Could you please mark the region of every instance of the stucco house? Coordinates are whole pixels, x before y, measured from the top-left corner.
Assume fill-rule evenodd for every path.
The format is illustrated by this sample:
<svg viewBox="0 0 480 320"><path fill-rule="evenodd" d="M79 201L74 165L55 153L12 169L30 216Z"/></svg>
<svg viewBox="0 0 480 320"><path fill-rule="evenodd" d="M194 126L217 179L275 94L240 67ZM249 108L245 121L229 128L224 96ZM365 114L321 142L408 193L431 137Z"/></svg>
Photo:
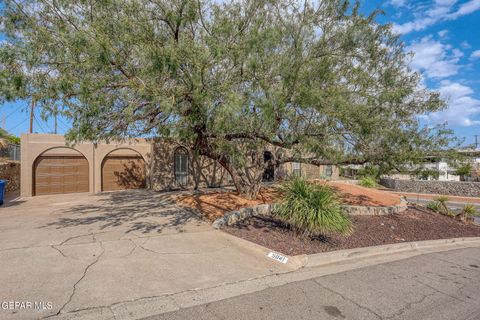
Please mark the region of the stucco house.
<svg viewBox="0 0 480 320"><path fill-rule="evenodd" d="M197 157L187 148L179 143L169 140L132 139L120 142L79 143L72 146L67 145L62 135L44 134L22 134L21 139L21 197L81 192L98 192L138 188L150 188L157 191L225 186L233 184L227 171L216 162L204 157ZM338 179L338 168L334 166L317 166L294 163L287 163L277 167L268 168L264 173L264 181L271 181L284 179L294 174L313 179ZM272 152L266 150L264 156L266 160L273 156Z"/></svg>

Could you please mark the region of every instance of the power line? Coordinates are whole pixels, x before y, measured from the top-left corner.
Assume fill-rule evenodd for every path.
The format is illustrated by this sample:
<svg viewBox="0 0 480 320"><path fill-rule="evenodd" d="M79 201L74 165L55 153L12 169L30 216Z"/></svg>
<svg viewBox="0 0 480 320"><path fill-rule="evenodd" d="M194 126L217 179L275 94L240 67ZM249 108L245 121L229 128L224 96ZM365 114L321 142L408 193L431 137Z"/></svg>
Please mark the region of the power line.
<svg viewBox="0 0 480 320"><path fill-rule="evenodd" d="M34 114L34 119L35 123L39 126L43 133L47 133L47 132L41 124L41 123Z"/></svg>
<svg viewBox="0 0 480 320"><path fill-rule="evenodd" d="M10 132L15 129L19 126L24 123L29 119L27 118L25 118L25 119L13 127L6 131Z"/></svg>

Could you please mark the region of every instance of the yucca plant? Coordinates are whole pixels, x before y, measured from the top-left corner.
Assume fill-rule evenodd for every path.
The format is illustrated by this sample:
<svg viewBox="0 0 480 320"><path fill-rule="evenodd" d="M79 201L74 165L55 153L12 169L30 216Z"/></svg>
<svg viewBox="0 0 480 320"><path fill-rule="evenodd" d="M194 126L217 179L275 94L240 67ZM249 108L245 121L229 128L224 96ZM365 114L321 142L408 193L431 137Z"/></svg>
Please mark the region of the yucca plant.
<svg viewBox="0 0 480 320"><path fill-rule="evenodd" d="M442 195L441 195L434 198L434 201L438 203L439 209L437 212L448 216L452 216L454 215L448 207L447 204L448 200L449 202L449 197Z"/></svg>
<svg viewBox="0 0 480 320"><path fill-rule="evenodd" d="M469 220L470 220L475 216L479 216L480 214L477 210L475 206L472 204L465 204L461 212L457 215L460 219L461 221L466 222Z"/></svg>
<svg viewBox="0 0 480 320"><path fill-rule="evenodd" d="M442 195L434 198L432 202L430 202L425 206L429 209L441 214L454 217L456 215L448 208L447 203L450 199L446 196Z"/></svg>
<svg viewBox="0 0 480 320"><path fill-rule="evenodd" d="M432 201L428 203L427 203L426 207L431 210L436 212L440 212L441 204L437 201Z"/></svg>
<svg viewBox="0 0 480 320"><path fill-rule="evenodd" d="M352 232L352 225L350 219L343 212L341 202L332 189L326 186L311 183L298 177L284 183L280 189L283 196L284 200L277 208L274 213L290 226L294 232L301 236L307 236L311 237L323 234L335 233L346 234Z"/></svg>

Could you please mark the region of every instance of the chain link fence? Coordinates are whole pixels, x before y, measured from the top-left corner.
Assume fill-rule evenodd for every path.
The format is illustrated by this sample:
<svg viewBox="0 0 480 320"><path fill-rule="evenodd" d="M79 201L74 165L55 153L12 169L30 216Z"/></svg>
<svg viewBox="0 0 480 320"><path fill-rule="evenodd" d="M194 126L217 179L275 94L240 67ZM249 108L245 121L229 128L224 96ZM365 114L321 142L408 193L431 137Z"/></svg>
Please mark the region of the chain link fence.
<svg viewBox="0 0 480 320"><path fill-rule="evenodd" d="M20 161L20 145L12 144L8 144L7 146L2 148L0 146L0 158L6 158L11 160Z"/></svg>

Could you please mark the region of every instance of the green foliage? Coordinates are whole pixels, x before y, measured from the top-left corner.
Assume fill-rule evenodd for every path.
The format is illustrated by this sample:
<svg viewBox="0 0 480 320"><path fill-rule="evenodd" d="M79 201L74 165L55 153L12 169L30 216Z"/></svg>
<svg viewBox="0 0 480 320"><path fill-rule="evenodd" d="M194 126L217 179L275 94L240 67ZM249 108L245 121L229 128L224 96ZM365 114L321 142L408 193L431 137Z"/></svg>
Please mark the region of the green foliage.
<svg viewBox="0 0 480 320"><path fill-rule="evenodd" d="M340 201L331 188L324 186L308 182L301 178L295 178L284 183L281 188L282 193L284 197L284 201L274 213L291 226L296 233L303 236L317 236L323 234L336 233L347 234L352 231L352 226L348 217L343 213Z"/></svg>
<svg viewBox="0 0 480 320"><path fill-rule="evenodd" d="M5 139L10 143L19 145L20 143L20 138L14 135L10 134L5 130L0 128L0 138Z"/></svg>
<svg viewBox="0 0 480 320"><path fill-rule="evenodd" d="M449 216L454 216L453 212L448 208L447 203L449 201L449 197L442 195L435 197L432 202L429 202L426 207L438 213Z"/></svg>
<svg viewBox="0 0 480 320"><path fill-rule="evenodd" d="M428 169L421 169L414 173L418 179L424 180L428 180L430 178L436 180L438 179L440 174L438 170Z"/></svg>
<svg viewBox="0 0 480 320"><path fill-rule="evenodd" d="M441 207L441 203L437 201L430 201L432 202L428 202L426 206L429 209L438 213L439 212L440 212Z"/></svg>
<svg viewBox="0 0 480 320"><path fill-rule="evenodd" d="M434 201L436 201L442 204L446 204L446 202L448 202L450 200L448 196L443 195L439 195L439 196L434 197Z"/></svg>
<svg viewBox="0 0 480 320"><path fill-rule="evenodd" d="M385 166L373 165L368 165L358 170L357 175L360 177L371 177L375 179L379 179L382 174L387 174L389 170L384 167Z"/></svg>
<svg viewBox="0 0 480 320"><path fill-rule="evenodd" d="M379 185L374 177L369 176L365 176L360 179L359 184L361 186L369 188L375 188L379 187Z"/></svg>
<svg viewBox="0 0 480 320"><path fill-rule="evenodd" d="M462 176L469 176L472 174L473 168L472 164L470 163L465 163L458 167L455 172L455 175Z"/></svg>
<svg viewBox="0 0 480 320"><path fill-rule="evenodd" d="M480 214L476 208L474 204L472 204L468 203L470 204L465 204L462 210L462 213L467 216L479 216Z"/></svg>
<svg viewBox="0 0 480 320"><path fill-rule="evenodd" d="M424 155L447 149L452 141L452 132L442 127L429 128L420 124L418 115L441 110L445 105L436 92L429 91L420 85L420 75L408 68L409 56L398 36L393 33L391 26L378 23L377 11L367 16L353 3L343 0L308 1L270 0L207 1L189 0L28 1L3 0L1 12L0 33L6 37L0 44L0 100L33 99L46 118L52 111L52 106L65 106L58 113L72 119L73 127L66 136L71 141L155 136L179 139L195 148L200 155L216 160L231 173L237 187L248 186L257 191L263 170L263 152L268 144L290 150L274 160L276 165L289 162L320 164L359 164L370 163L390 168L424 159Z"/></svg>

